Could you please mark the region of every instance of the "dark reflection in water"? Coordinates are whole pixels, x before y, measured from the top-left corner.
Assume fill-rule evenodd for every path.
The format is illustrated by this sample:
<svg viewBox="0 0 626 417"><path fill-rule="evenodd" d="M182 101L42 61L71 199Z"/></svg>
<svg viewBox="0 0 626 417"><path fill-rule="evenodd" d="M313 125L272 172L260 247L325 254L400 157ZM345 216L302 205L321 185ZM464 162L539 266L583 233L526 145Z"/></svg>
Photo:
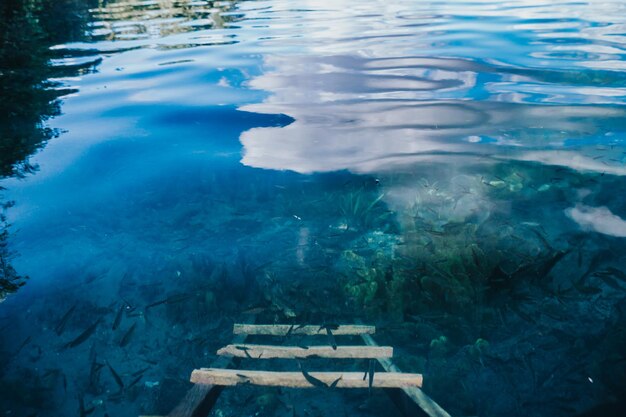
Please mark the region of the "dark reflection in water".
<svg viewBox="0 0 626 417"><path fill-rule="evenodd" d="M119 416L167 414L188 388L190 370L211 364L218 348L230 341L232 325L245 312L256 311L260 322L354 322L356 317L378 325L377 341L395 346L396 361L403 370L425 373L425 391L454 415L515 416L607 415L626 398L626 279L625 148L624 5L618 1L419 2L280 0L245 2L175 1L3 2L2 84L1 157L5 199L16 204L5 211L13 233L2 235L2 251L22 255L3 263L5 276L30 275L28 284L0 304L0 412L13 415L70 415ZM396 415L384 393L245 388L224 391L212 415ZM254 361L243 366L286 369L289 364ZM367 363L340 363L341 369L362 371ZM331 364L315 360L309 367L327 369Z"/></svg>
<svg viewBox="0 0 626 417"><path fill-rule="evenodd" d="M54 90L55 83L48 79L56 75L49 62L50 54L47 47L63 39L74 39L75 33L84 30L85 8L78 7L84 2L68 1L37 1L7 0L0 5L0 178L8 176L24 176L35 171L37 167L29 163L29 157L46 142L57 135L56 131L43 125L46 119L59 114L59 103L57 99L63 92ZM11 252L7 248L8 227L4 211L12 205L9 201L1 205L0 222L0 299L3 299L7 292L14 292L23 282L23 278L19 276L10 263ZM70 6L76 13L66 13L65 9L57 9L63 6Z"/></svg>

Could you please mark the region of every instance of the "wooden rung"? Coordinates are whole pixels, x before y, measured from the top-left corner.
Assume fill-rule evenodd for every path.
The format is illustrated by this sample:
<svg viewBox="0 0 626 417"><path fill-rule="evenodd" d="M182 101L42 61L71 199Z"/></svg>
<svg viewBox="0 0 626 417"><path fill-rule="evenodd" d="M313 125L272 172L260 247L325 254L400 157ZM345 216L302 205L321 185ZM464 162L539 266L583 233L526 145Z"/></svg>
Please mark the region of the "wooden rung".
<svg viewBox="0 0 626 417"><path fill-rule="evenodd" d="M193 370L190 381L196 384L205 384L225 386L232 386L240 384L302 388L310 388L317 387L307 380L302 372L281 372L207 368ZM329 386L339 379L335 388L369 388L369 378L363 378L364 372L311 372L308 374ZM374 375L372 386L376 388L389 388L422 387L423 378L421 374L399 373L391 373L381 372Z"/></svg>
<svg viewBox="0 0 626 417"><path fill-rule="evenodd" d="M413 386L407 387L403 387L402 390L428 417L451 417L449 413L422 391L420 385L419 387ZM388 373L390 375L401 372L399 368L388 358L379 358L378 361ZM360 335L368 347L369 346L378 346L371 335Z"/></svg>
<svg viewBox="0 0 626 417"><path fill-rule="evenodd" d="M336 350L329 346L310 346L306 347L294 346L280 346L248 344L235 345L231 344L222 348L217 351L217 355L225 355L237 357L259 359L284 358L303 358L312 357L335 358L369 358L373 359L380 358L389 358L393 357L393 348L388 346L337 346Z"/></svg>
<svg viewBox="0 0 626 417"><path fill-rule="evenodd" d="M285 336L291 328L291 334L298 335L326 335L326 330L319 325L306 325L298 328L298 325L282 324L266 325L244 324L234 324L233 329L233 334L263 335ZM332 335L352 335L375 334L375 326L363 325L339 325L336 329L332 329Z"/></svg>

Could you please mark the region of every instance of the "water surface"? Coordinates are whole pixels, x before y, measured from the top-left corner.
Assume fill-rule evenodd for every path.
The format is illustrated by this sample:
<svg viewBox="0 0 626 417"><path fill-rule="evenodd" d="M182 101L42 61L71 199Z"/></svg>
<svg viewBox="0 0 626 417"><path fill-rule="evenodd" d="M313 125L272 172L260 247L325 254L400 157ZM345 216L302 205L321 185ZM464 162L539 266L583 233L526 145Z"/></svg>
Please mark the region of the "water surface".
<svg viewBox="0 0 626 417"><path fill-rule="evenodd" d="M260 322L353 322L358 318L378 325L377 341L396 347L396 361L403 370L425 374L424 390L453 415L510 416L610 415L623 404L626 369L626 206L623 194L626 171L626 4L620 1L394 1L47 1L9 0L0 5L3 46L0 52L0 166L4 231L0 253L4 301L0 306L0 413L43 416L167 414L187 390L190 370L211 364L219 347L230 342L232 324L253 308ZM213 415L337 415L389 415L393 407L383 393L295 391L245 387L224 392ZM286 369L290 364L249 361L244 366ZM340 369L365 370L366 362L347 362ZM333 365L321 360L309 366L327 369Z"/></svg>

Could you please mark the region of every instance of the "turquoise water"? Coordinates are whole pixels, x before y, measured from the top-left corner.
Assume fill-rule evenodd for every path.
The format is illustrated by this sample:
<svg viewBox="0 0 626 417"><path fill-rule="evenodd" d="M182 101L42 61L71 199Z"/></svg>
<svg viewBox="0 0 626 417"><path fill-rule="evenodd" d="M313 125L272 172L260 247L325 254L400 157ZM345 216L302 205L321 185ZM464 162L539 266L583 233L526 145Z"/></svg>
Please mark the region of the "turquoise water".
<svg viewBox="0 0 626 417"><path fill-rule="evenodd" d="M626 393L626 198L626 3L616 1L386 1L34 1L6 0L0 7L0 114L0 201L4 205L0 253L0 330L0 414L9 416L126 416L168 414L189 387L190 371L211 364L218 348L230 342L232 325L252 309L260 322L352 323L357 319L377 325L377 341L395 346L396 362L404 371L424 373L424 390L454 416L528 416L619 415ZM212 416L400 415L383 393L246 388L225 390ZM243 366L286 369L290 364L244 361ZM365 370L366 362L342 362L341 369ZM333 365L321 360L309 366L330 369Z"/></svg>

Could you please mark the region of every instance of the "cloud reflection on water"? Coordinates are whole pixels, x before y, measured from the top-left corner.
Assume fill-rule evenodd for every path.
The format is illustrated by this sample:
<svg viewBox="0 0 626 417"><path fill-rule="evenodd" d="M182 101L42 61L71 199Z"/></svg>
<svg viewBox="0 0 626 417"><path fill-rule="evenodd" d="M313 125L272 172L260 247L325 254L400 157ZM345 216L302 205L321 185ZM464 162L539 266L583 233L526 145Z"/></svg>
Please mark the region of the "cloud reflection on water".
<svg viewBox="0 0 626 417"><path fill-rule="evenodd" d="M478 155L496 160L511 159L566 166L575 170L605 172L620 175L626 174L622 161L610 157L611 151L604 149L601 161L591 146L584 146L590 138L603 138L626 129L624 108L575 102L562 93L553 97L559 104L546 105L528 102L519 94L492 93L490 83L482 82L485 78L510 80L520 76L502 68L494 68L467 60L414 58L379 59L351 56L337 56L321 58L267 56L264 64L272 70L253 79L250 87L273 93L263 103L243 106L243 110L260 113L287 114L296 120L285 128L254 128L243 133L241 139L244 149L242 163L252 167L309 173L348 169L357 172L373 172L389 169L390 162L408 162L448 153ZM589 87L580 86L580 95ZM485 98L480 100L469 100L472 96ZM577 90L575 86L569 85L568 90Z"/></svg>

